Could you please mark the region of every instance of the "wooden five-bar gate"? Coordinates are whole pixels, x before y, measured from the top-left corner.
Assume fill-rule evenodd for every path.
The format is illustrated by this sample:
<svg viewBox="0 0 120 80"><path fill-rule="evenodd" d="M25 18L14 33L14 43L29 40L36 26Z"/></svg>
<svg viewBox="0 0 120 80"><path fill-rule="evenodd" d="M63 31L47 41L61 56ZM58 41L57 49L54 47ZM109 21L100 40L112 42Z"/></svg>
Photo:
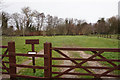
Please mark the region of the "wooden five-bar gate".
<svg viewBox="0 0 120 80"><path fill-rule="evenodd" d="M16 79L18 77L22 78L26 78L41 79L48 80L55 79L59 80L60 79L67 79L60 76L64 75L70 75L93 76L96 80L96 78L107 77L116 78L120 78L120 74L108 74L111 72L115 70L116 70L120 71L120 59L108 59L101 55L102 53L107 52L120 52L120 49L118 48L64 48L52 47L52 44L50 43L44 43L44 54L33 54L17 53L15 50L15 42L8 42L8 46L0 46L0 48L6 48L6 50L2 56L1 58L2 60L6 57L10 58L9 59L9 61L2 61L2 67L0 67L4 70L6 70L6 72L0 72L3 74L9 74L11 80ZM44 69L44 76L42 77L31 76L23 75L18 75L16 71L17 70L16 67L30 68L34 69L33 70L35 74L35 69ZM67 55L62 52L63 50L70 51L89 51L93 53L95 54L93 55L88 58L71 58ZM17 64L16 61L16 56L21 56L32 57L33 61L33 65L25 65ZM107 62L113 66L109 67L88 66L83 66L84 62L85 63L89 61L100 61ZM76 65L72 66L74 65L53 65L52 62L54 60L69 60ZM35 66L35 57L39 57L44 58L44 66ZM39 44L39 40L26 40L26 44L31 44L32 46L32 51L36 51L34 49L34 44ZM90 69L106 69L106 71L104 73L100 74L93 73ZM52 71L53 66L54 67L61 68L69 68L63 72L56 72ZM80 68L83 69L89 73L85 73L79 72L80 73L70 72L72 70L76 68ZM63 58L59 57L61 58L52 57L52 51L56 51L57 52L63 56L65 57ZM101 58L102 59L96 59L97 56ZM5 64L9 64L9 68L5 65ZM57 74L56 76L52 76L52 74ZM78 61L82 61L80 63L76 62ZM115 62L119 64L117 64L113 63ZM79 78L75 78L73 79L77 79ZM8 55L7 53L8 51Z"/></svg>

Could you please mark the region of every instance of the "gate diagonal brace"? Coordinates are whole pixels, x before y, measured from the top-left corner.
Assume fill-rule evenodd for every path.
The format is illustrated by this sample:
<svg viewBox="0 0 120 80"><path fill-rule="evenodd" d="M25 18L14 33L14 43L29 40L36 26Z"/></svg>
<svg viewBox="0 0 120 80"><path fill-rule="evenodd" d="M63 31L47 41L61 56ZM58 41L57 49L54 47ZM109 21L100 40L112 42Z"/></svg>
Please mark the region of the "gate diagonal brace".
<svg viewBox="0 0 120 80"><path fill-rule="evenodd" d="M70 57L66 55L62 52L58 50L54 50L59 53L63 56L69 59L70 59L70 61L76 64L75 67L76 67L78 63L74 60L70 58ZM91 71L86 68L82 68L85 70L91 74L89 75L93 74Z"/></svg>
<svg viewBox="0 0 120 80"><path fill-rule="evenodd" d="M9 74L9 70L6 66L5 63L2 63L3 67L5 67L6 70Z"/></svg>
<svg viewBox="0 0 120 80"><path fill-rule="evenodd" d="M86 62L101 54L105 51L99 51L97 54L93 55L90 57L88 59L76 64L75 66L80 66ZM59 74L56 76L54 77L58 77L66 73L67 73L72 70L76 68L74 67L72 68L70 68L63 72L64 73ZM99 76L95 76L92 72L85 68L82 68L85 70L91 74L89 75L92 75L96 77L97 77ZM63 55L64 54L65 55L65 54L58 50L54 50L57 52ZM71 58L66 55L67 59L68 57L71 61L72 60L73 63L73 61L75 62L77 62L73 60ZM64 56L64 57L65 57L65 56Z"/></svg>
<svg viewBox="0 0 120 80"><path fill-rule="evenodd" d="M116 67L117 65L113 63L111 63L113 62L107 59L101 55L97 55L102 59L105 60L112 65L114 66L112 67ZM95 51L91 51L95 54L98 52Z"/></svg>
<svg viewBox="0 0 120 80"><path fill-rule="evenodd" d="M112 63L113 62L107 59L101 55L98 55L100 58L105 60L113 66L115 68L110 69L103 73L98 76L100 77L107 74L111 72L117 68L119 68L120 65L117 66L116 64ZM95 51L91 51L95 54L98 52Z"/></svg>
<svg viewBox="0 0 120 80"><path fill-rule="evenodd" d="M2 57L2 59L7 55L8 49L7 47L7 49L4 53Z"/></svg>
<svg viewBox="0 0 120 80"><path fill-rule="evenodd" d="M102 76L107 74L115 70L115 69L120 67L120 65L116 66L114 68L110 69L107 71L99 75L100 76Z"/></svg>

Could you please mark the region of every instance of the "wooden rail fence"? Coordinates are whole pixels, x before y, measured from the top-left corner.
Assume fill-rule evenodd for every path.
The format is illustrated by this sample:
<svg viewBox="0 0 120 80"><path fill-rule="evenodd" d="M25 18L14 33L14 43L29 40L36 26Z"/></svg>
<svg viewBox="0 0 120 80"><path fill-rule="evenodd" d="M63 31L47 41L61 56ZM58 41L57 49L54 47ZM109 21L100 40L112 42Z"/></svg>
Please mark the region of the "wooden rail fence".
<svg viewBox="0 0 120 80"><path fill-rule="evenodd" d="M50 43L44 43L44 54L30 54L20 53L16 53L15 48L15 42L8 42L8 46L0 46L0 48L6 48L6 50L3 55L0 55L2 60L6 57L9 57L9 62L5 61L2 61L2 66L1 68L6 70L8 72L0 72L3 74L8 74L10 75L10 79L12 80L18 77L23 78L27 78L42 79L46 80L55 79L67 79L65 78L61 78L62 75L78 75L85 76L87 75L92 76L96 78L107 77L111 77L120 78L120 74L108 74L111 72L115 70L119 70L120 72L120 64L116 65L114 62L120 63L120 59L108 59L100 54L103 54L105 52L120 52L120 49L118 48L64 48L52 47L52 44ZM20 56L33 57L37 57L44 58L44 66L35 66L35 64L33 65L25 65L17 64L16 61L16 56ZM29 76L25 75L19 75L16 73L17 67L30 68L32 68L34 71L35 74L35 69L44 69L44 77ZM89 51L93 53L95 54L88 58L71 58L62 52L63 50L70 51ZM85 66L81 65L89 61L102 61L107 62L113 66L111 67L103 67L89 66ZM71 65L53 65L52 62L54 60L69 60L76 65L73 66ZM88 69L106 69L105 73L99 74L94 73ZM84 69L84 70L89 73L84 73L78 72L80 73L70 72L70 71L76 68L80 68ZM62 72L58 72L52 71L52 67L53 69L54 67L61 68L70 68ZM63 58L59 57L61 58L52 57L52 51L55 51L63 56L65 57ZM38 44L40 42L36 42L35 40L33 41L28 41L25 43L30 44L32 43L32 45L34 44ZM9 68L7 67L6 67L5 63L8 64L9 64ZM32 51L36 51L33 48L34 46L32 46L32 47ZM102 59L96 59L97 56L101 58ZM52 76L53 74L57 74L56 76ZM80 63L76 62L78 61L82 61ZM8 51L8 56L7 54Z"/></svg>

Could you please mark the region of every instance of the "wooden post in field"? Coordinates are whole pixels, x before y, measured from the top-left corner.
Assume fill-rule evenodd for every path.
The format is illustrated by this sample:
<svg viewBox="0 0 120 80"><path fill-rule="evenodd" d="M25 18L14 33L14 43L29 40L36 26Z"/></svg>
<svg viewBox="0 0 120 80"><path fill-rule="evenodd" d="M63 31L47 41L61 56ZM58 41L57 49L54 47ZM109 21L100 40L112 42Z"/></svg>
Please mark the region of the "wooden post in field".
<svg viewBox="0 0 120 80"><path fill-rule="evenodd" d="M119 41L120 39L120 35L118 33L117 38Z"/></svg>
<svg viewBox="0 0 120 80"><path fill-rule="evenodd" d="M35 44L39 44L39 39L29 39L28 41L27 39L25 43L27 44L31 44L31 47L33 53L35 50L34 44L35 46ZM33 66L35 66L35 57L33 55L32 60ZM33 69L33 73L37 72L35 71L37 70Z"/></svg>
<svg viewBox="0 0 120 80"><path fill-rule="evenodd" d="M44 77L51 78L52 76L52 51L51 47L52 49L52 44L50 43L46 43L48 42L44 43L44 56L45 54L44 63L44 67L47 67L47 69L44 69Z"/></svg>
<svg viewBox="0 0 120 80"><path fill-rule="evenodd" d="M111 34L110 37L111 39Z"/></svg>
<svg viewBox="0 0 120 80"><path fill-rule="evenodd" d="M15 79L13 75L12 77L12 74L16 74L16 67L11 64L16 64L16 60L15 51L15 42L8 42L8 48L9 62L9 67L10 79L13 80Z"/></svg>
<svg viewBox="0 0 120 80"><path fill-rule="evenodd" d="M35 57L32 57L32 62L35 67ZM32 45L32 52L36 51L34 49L34 44L30 44ZM33 69L33 73L37 72L35 71L37 70Z"/></svg>
<svg viewBox="0 0 120 80"><path fill-rule="evenodd" d="M104 33L104 39L106 35Z"/></svg>
<svg viewBox="0 0 120 80"><path fill-rule="evenodd" d="M107 33L107 37L108 39L108 35Z"/></svg>

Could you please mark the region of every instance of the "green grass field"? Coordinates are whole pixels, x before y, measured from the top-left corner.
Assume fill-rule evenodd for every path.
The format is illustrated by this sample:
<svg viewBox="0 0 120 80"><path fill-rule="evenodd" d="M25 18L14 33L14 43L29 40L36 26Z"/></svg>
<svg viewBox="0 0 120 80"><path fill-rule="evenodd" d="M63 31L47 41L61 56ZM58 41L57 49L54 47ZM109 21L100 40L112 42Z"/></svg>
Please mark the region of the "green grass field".
<svg viewBox="0 0 120 80"><path fill-rule="evenodd" d="M87 47L91 48L89 47L94 48L118 48L118 44L119 40L115 39L101 38L103 37L99 38L95 36L90 37L92 36L58 36L50 37L52 36L47 37L37 36L21 37L9 37L3 36L2 39L2 45L7 45L8 41L15 41L16 51L16 53L28 53L26 52L31 50L31 45L25 44L25 40L28 39L39 39L40 44L39 45L35 45L35 48L37 52L38 52L43 49L44 45L43 47L43 43L47 42L51 42L53 47L63 47L67 46L72 47ZM32 69L25 69L27 70L22 70L20 74L24 74L37 76L43 76L43 71L39 70L34 74L32 73ZM112 53L108 54L103 54L103 56L104 56L109 59L109 58L112 59L110 58L114 59L118 59L118 57L119 53ZM19 64L29 59L25 57L17 57L17 63ZM44 64L40 62L43 60L41 59L37 59L39 60L35 60L37 61L37 65L43 66L42 65ZM58 53L53 52L53 56L60 56L56 54ZM53 64L56 64L56 62L53 62ZM54 70L57 71L55 70L59 70L55 68ZM90 52L86 52L86 53L90 53L91 54ZM110 66L109 64L106 65ZM7 60L6 58L5 60ZM4 50L3 51L4 53ZM42 74L39 74L40 73Z"/></svg>
<svg viewBox="0 0 120 80"><path fill-rule="evenodd" d="M19 52L27 52L25 51L30 50L30 45L26 45L25 42L26 39L39 39L40 43L39 45L36 45L36 50L39 51L42 49L43 49L43 43L47 42L51 42L54 47L70 46L86 47L90 47L105 48L118 48L118 41L120 41L116 39L112 39L100 38L96 37L82 36L60 36L50 37L34 36L30 36L28 37L2 37L2 43L3 45L7 45L7 42L10 41L15 41L16 45L16 51Z"/></svg>

